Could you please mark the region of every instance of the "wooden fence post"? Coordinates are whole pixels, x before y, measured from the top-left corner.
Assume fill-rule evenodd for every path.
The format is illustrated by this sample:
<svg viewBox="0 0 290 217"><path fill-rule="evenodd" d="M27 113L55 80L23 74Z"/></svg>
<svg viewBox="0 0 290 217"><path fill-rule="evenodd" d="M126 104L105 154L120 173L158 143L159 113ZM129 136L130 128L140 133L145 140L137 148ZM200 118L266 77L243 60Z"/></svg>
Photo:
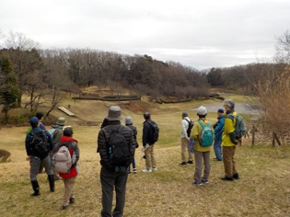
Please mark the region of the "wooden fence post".
<svg viewBox="0 0 290 217"><path fill-rule="evenodd" d="M273 130L272 135L272 145L274 148L275 144L275 132Z"/></svg>
<svg viewBox="0 0 290 217"><path fill-rule="evenodd" d="M255 142L255 134L256 128L255 130L255 125L253 122L252 131L252 146L254 146Z"/></svg>

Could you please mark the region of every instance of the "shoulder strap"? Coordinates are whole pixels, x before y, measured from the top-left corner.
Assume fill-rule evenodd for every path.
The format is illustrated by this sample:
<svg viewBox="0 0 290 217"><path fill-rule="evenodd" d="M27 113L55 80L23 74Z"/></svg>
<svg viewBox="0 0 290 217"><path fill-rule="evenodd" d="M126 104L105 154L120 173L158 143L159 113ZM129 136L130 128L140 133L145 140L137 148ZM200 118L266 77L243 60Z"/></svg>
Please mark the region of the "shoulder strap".
<svg viewBox="0 0 290 217"><path fill-rule="evenodd" d="M198 124L199 122L202 127L202 131L205 127L205 125L199 120L198 119Z"/></svg>
<svg viewBox="0 0 290 217"><path fill-rule="evenodd" d="M210 127L211 126L211 122L209 120L208 122L208 126L206 127Z"/></svg>

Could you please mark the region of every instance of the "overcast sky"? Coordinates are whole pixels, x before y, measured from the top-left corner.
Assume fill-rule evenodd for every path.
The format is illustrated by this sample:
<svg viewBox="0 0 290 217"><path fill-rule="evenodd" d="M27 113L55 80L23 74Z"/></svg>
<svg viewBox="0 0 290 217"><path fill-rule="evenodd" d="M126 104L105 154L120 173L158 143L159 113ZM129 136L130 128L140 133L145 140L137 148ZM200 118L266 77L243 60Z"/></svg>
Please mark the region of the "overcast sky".
<svg viewBox="0 0 290 217"><path fill-rule="evenodd" d="M144 1L134 0L49 0L45 1L39 0L0 0L0 30L6 35L10 30L23 33L29 38L40 43L41 48L88 48L132 55L137 54L147 54L158 60L167 61L175 61L199 69L229 66L256 62L271 61L275 53L276 38L283 34L286 30L290 29L290 0L242 0L238 1L232 0L181 0L177 1L167 0L148 0Z"/></svg>

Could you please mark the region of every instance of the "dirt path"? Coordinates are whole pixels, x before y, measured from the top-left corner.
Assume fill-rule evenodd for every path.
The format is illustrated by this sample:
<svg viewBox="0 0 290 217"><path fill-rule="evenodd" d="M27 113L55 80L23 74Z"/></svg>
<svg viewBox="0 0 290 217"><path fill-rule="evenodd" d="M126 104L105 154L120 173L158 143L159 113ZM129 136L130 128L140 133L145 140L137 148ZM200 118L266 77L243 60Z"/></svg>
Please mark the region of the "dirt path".
<svg viewBox="0 0 290 217"><path fill-rule="evenodd" d="M246 103L236 103L235 105L235 109L238 114L246 114L259 115L259 112L256 110L252 110L249 108L248 107ZM223 108L223 102L219 103L212 103L205 106L206 107L208 112L218 112L216 111L220 108ZM193 110L197 110L197 108L193 108Z"/></svg>

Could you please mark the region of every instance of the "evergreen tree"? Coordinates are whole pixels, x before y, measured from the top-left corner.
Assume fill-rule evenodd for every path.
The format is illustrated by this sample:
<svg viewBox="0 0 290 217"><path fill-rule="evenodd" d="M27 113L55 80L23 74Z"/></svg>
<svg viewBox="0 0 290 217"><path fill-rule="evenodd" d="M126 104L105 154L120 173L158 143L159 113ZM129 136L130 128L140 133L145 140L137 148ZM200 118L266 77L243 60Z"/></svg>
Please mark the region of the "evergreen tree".
<svg viewBox="0 0 290 217"><path fill-rule="evenodd" d="M2 111L5 115L5 121L8 122L8 111L17 106L17 100L20 94L19 87L17 79L17 77L13 71L13 68L11 63L8 57L4 56L0 56L0 102L3 106Z"/></svg>

